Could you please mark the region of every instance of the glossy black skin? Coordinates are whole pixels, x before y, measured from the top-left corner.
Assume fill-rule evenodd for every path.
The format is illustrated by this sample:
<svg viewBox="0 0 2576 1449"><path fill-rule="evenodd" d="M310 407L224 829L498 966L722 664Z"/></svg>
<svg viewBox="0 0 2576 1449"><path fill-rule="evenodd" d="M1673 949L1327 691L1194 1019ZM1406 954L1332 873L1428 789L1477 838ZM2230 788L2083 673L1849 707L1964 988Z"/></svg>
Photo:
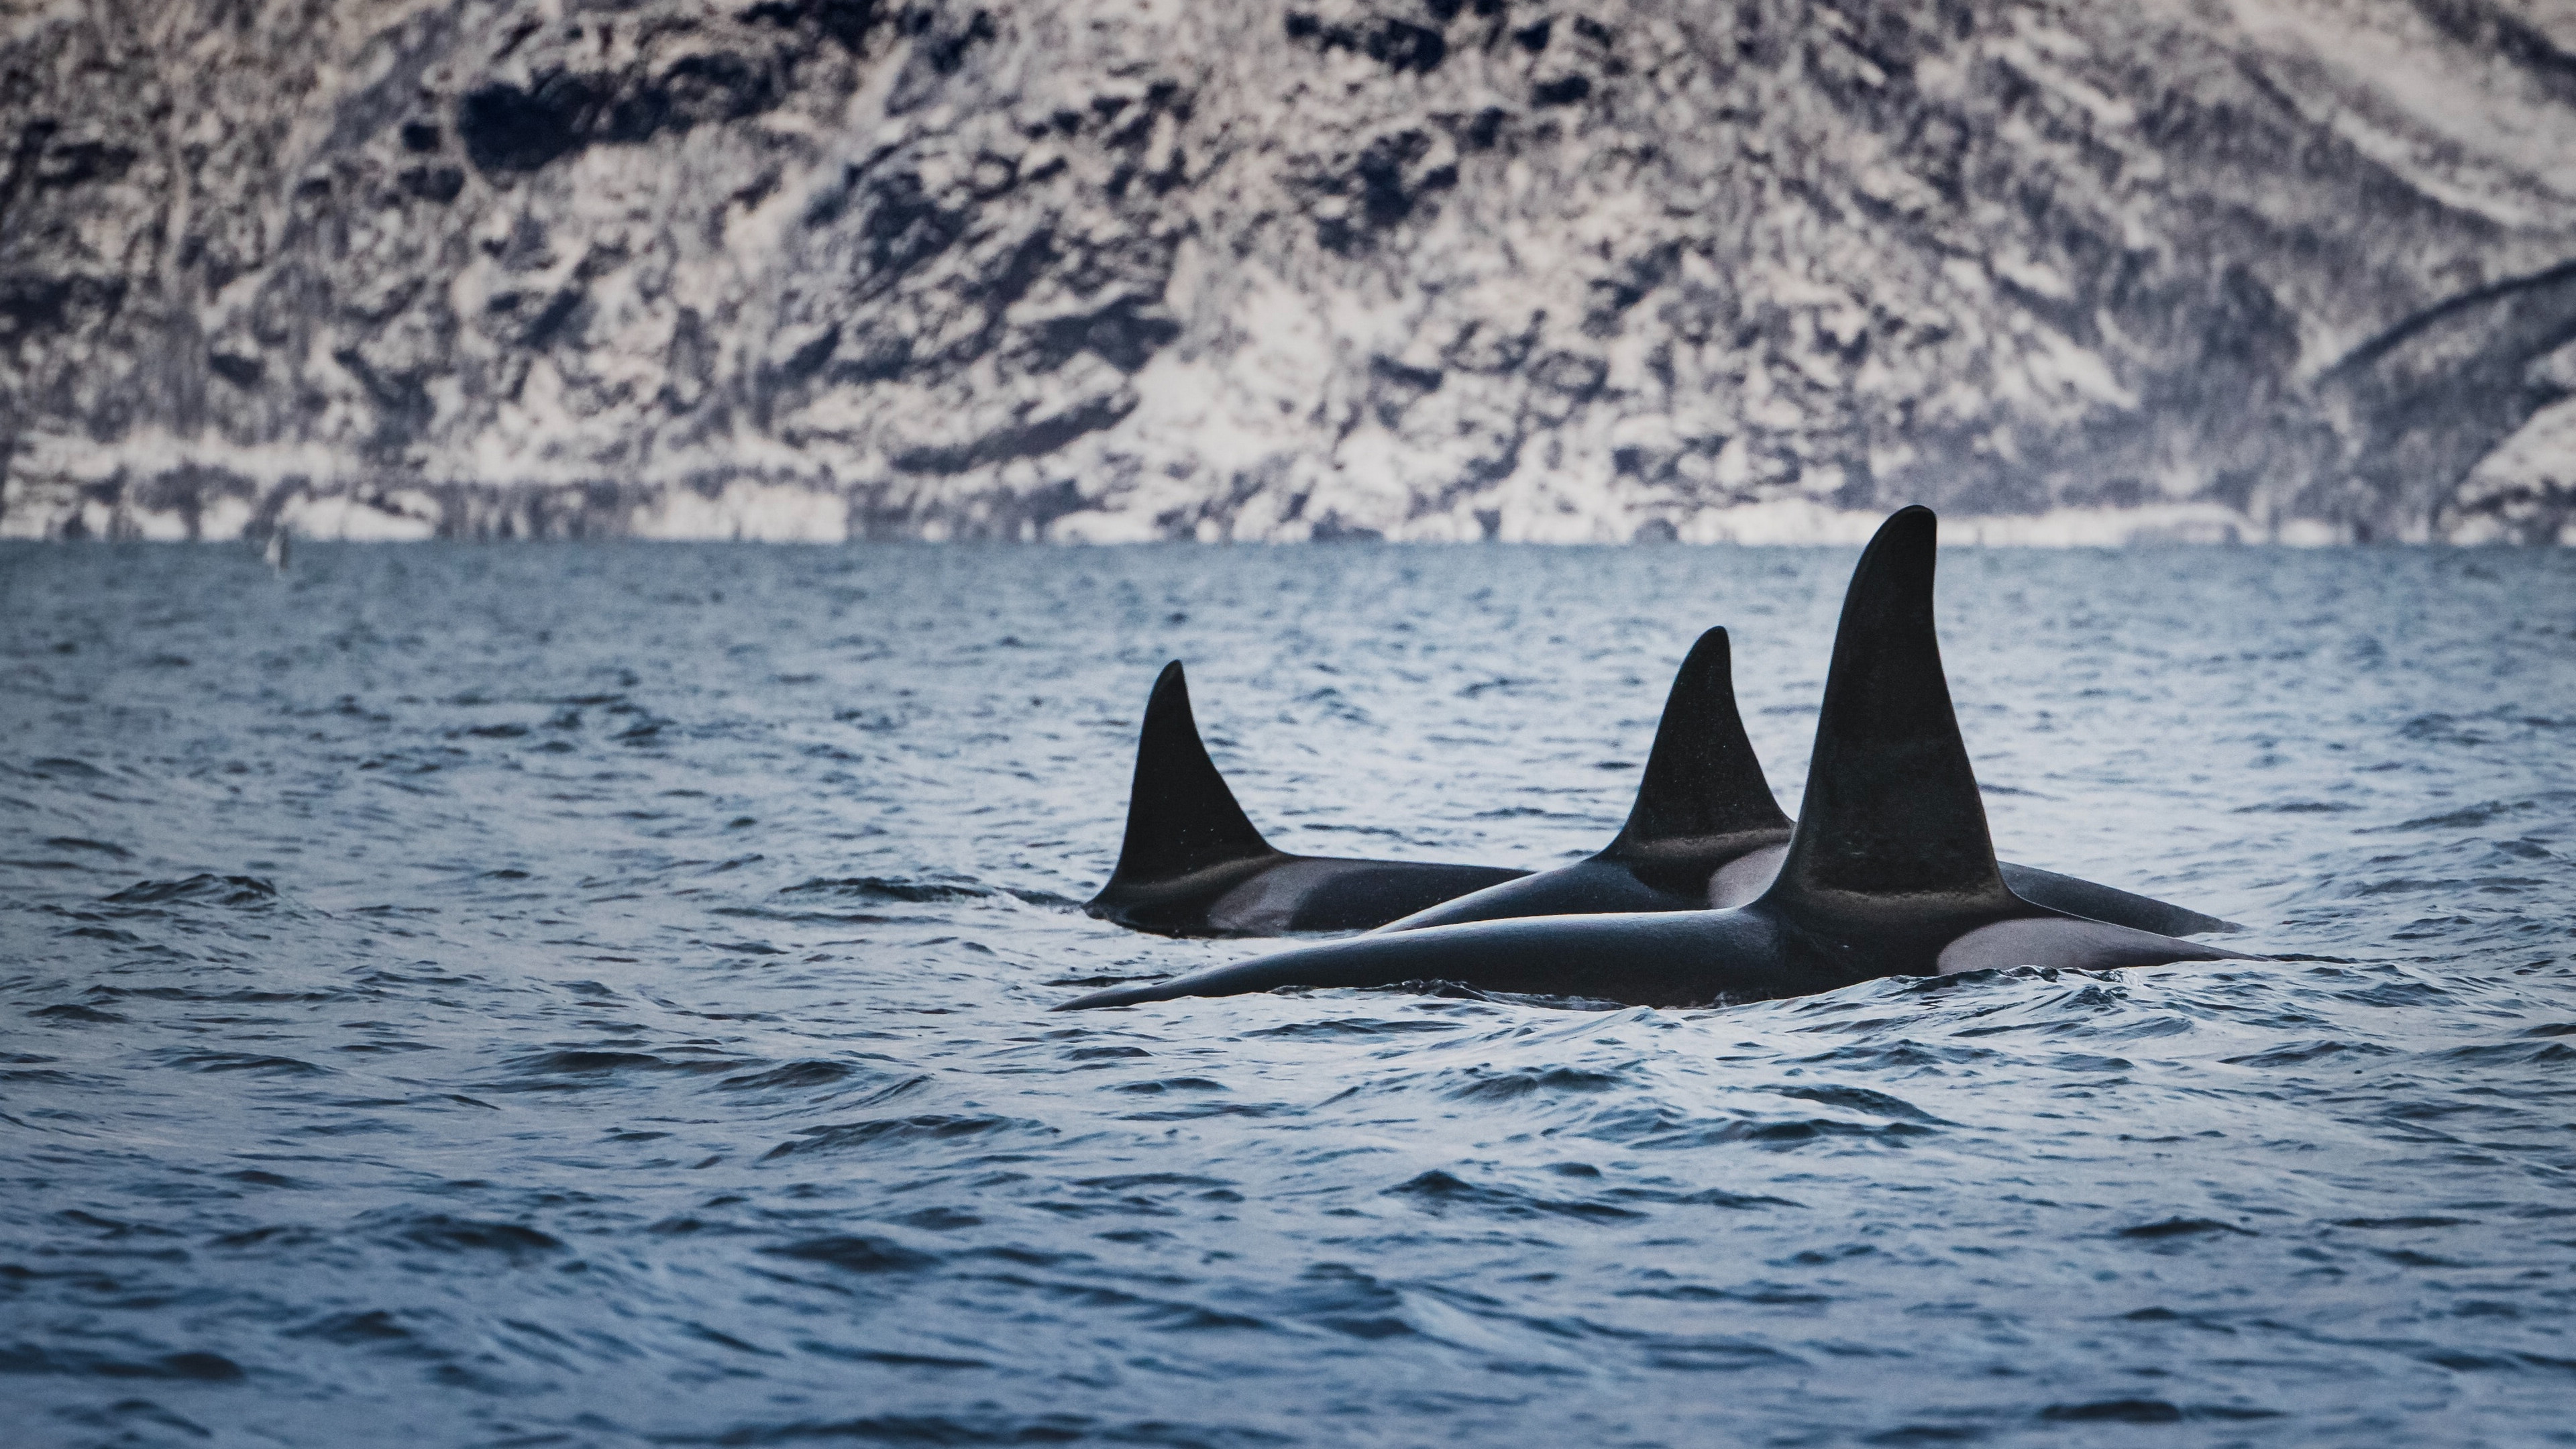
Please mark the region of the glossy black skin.
<svg viewBox="0 0 2576 1449"><path fill-rule="evenodd" d="M1723 867L1738 858L1787 844L1792 822L1776 805L1742 724L1732 692L1729 635L1720 627L1700 636L1675 676L1630 816L1616 839L1588 859L1483 890L1419 912L1382 928L1391 931L1523 916L1706 910Z"/></svg>
<svg viewBox="0 0 2576 1449"><path fill-rule="evenodd" d="M1695 911L1748 904L1767 891L1786 855L1792 822L1777 806L1743 727L1732 690L1729 638L1722 628L1703 633L1675 677L1630 817L1617 837L1593 858L1537 874L1505 868L1295 856L1271 848L1241 811L1198 737L1180 664L1169 664L1156 684L1141 735L1127 831L1118 871L1086 910L1126 927L1172 936L1231 937L1423 927L1528 916ZM2032 867L2002 863L2005 880L2025 900L2105 922L2174 936L2232 929L2229 923L2165 902Z"/></svg>
<svg viewBox="0 0 2576 1449"><path fill-rule="evenodd" d="M1585 998L1656 1007L1697 1007L1820 993L1888 975L1930 975L2021 964L2093 969L2244 957L2194 942L2079 919L2018 903L1989 919L1873 920L1800 910L1795 903L1769 897L1730 910L1514 918L1344 938L1197 971L1164 981L1111 988L1061 1004L1062 1011L1303 987L1378 987L1449 981L1488 991ZM2028 964L2013 958L2034 952L1958 951L1984 928L2026 924L2046 932L2037 944L2052 959Z"/></svg>
<svg viewBox="0 0 2576 1449"><path fill-rule="evenodd" d="M1189 973L1170 980L1111 988L1062 1004L1060 1011L1127 1005L1193 996L1232 995L1287 987L1382 987L1414 982L1455 982L1490 991L1588 998L1651 1006L1694 1006L1832 990L1864 977L1836 967L1828 950L1798 950L1804 943L1758 906L1736 910L1535 917L1473 922L1395 934L1372 934L1330 941Z"/></svg>
<svg viewBox="0 0 2576 1449"><path fill-rule="evenodd" d="M2175 904L2093 882L2007 861L1998 861L1998 869L2007 887L2020 899L2070 915L2166 936L2190 936L2241 931L2238 924Z"/></svg>
<svg viewBox="0 0 2576 1449"><path fill-rule="evenodd" d="M1113 879L1084 909L1091 915L1133 929L1175 937L1238 937L1363 930L1528 872L1486 866L1298 856L1272 850L1261 856L1227 861L1196 871L1143 883Z"/></svg>
<svg viewBox="0 0 2576 1449"><path fill-rule="evenodd" d="M1297 986L1358 987L1444 979L1488 990L1587 997L1654 1006L1696 1005L1820 993L1884 975L1934 974L2017 963L2093 968L2231 958L2237 953L2068 915L2023 901L2003 882L1941 668L1931 612L1936 520L1918 506L1894 514L1864 553L1847 594L1819 721L1806 805L1774 882L1754 903L1732 910L1514 918L1375 933L1083 996L1058 1009L1080 1009Z"/></svg>
<svg viewBox="0 0 2576 1449"><path fill-rule="evenodd" d="M1696 911L1748 905L1767 891L1786 856L1788 829L1748 840L1715 842L1678 861L1639 862L1605 852L1581 861L1451 899L1376 928L1385 932L1531 916ZM2241 930L2234 923L2165 901L2005 860L1997 866L2007 886L2021 899L2075 916L2169 936L2188 936Z"/></svg>
<svg viewBox="0 0 2576 1449"><path fill-rule="evenodd" d="M1742 723L1731 685L1730 645L1725 629L1703 633L1676 674L1630 817L1617 838L1591 858L1441 902L1379 928L1388 932L1530 916L1696 911L1747 905L1767 892L1786 856L1793 823L1777 806ZM2230 923L2177 905L2037 868L2005 862L1999 865L2007 885L2024 900L2086 918L2166 935L2188 935L2235 929Z"/></svg>
<svg viewBox="0 0 2576 1449"><path fill-rule="evenodd" d="M1084 908L1089 914L1133 929L1177 937L1260 936L1367 929L1473 891L1528 875L1526 871L1488 866L1308 857L1272 849L1244 814L1198 738L1181 664L1167 664L1153 689L1142 728L1121 857L1109 881Z"/></svg>

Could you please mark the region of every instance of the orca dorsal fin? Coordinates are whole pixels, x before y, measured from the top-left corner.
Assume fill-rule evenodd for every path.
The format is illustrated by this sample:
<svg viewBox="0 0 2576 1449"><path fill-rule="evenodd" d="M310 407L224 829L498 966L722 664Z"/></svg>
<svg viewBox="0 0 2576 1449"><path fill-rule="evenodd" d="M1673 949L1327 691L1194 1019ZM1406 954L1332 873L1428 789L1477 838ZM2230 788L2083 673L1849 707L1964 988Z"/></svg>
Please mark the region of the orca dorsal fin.
<svg viewBox="0 0 2576 1449"><path fill-rule="evenodd" d="M1612 857L1651 857L1663 845L1788 830L1793 822L1777 805L1742 723L1732 687L1730 638L1724 628L1711 628L1700 636L1683 662L1670 689L1636 799L1624 828L1601 855Z"/></svg>
<svg viewBox="0 0 2576 1449"><path fill-rule="evenodd" d="M1178 877L1213 865L1275 853L1244 813L1206 751L1196 728L1182 664L1176 660L1167 664L1154 684L1141 729L1124 838L1111 885L1131 885Z"/></svg>
<svg viewBox="0 0 2576 1449"><path fill-rule="evenodd" d="M1863 554L1849 585L1835 640L1801 812L1786 858L1764 902L1807 919L1901 918L1924 925L2031 913L2006 887L1999 873L1978 786L1961 737L1940 659L1932 608L1938 520L1920 505L1901 509L1882 525Z"/></svg>

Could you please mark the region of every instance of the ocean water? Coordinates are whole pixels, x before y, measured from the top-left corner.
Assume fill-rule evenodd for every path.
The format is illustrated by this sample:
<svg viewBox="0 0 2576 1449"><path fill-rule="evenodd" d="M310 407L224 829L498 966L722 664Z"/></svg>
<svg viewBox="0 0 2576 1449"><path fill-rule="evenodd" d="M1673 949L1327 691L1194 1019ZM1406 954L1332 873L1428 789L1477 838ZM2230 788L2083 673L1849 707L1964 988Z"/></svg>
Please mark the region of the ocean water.
<svg viewBox="0 0 2576 1449"><path fill-rule="evenodd" d="M11 1444L2501 1444L2569 1443L2576 1390L2576 553L1951 550L1940 604L1951 683L2006 854L2217 911L2278 960L2086 974L2012 970L1710 1011L1602 1010L1462 993L1311 992L1051 1015L1090 980L1185 969L1260 948L1125 935L1078 912L1115 855L1137 715L1164 659L1187 659L1202 726L1249 812L1285 849L1543 866L1594 850L1622 820L1671 670L1701 627L1730 625L1749 731L1793 809L1850 550L761 548L303 547L283 578L237 548L89 546L0 550L0 1435Z"/></svg>

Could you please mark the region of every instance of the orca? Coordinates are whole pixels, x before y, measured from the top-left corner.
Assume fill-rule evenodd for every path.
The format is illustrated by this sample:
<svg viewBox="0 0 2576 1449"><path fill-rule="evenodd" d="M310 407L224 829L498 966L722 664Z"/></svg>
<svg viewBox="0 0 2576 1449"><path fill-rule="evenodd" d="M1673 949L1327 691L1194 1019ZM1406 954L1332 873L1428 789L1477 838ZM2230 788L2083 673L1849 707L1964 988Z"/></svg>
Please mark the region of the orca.
<svg viewBox="0 0 2576 1449"><path fill-rule="evenodd" d="M1712 627L1698 638L1674 678L1630 815L1616 838L1592 857L1445 901L1378 928L1393 931L1524 916L1680 911L1741 906L1768 890L1788 852L1793 823L1778 807L1743 725L1731 684L1731 649L1727 630ZM2232 923L2150 897L2011 862L1998 862L2006 884L2025 901L2116 925L2179 936L2239 929Z"/></svg>
<svg viewBox="0 0 2576 1449"><path fill-rule="evenodd" d="M1270 846L1239 806L1197 733L1182 664L1167 663L1153 687L1142 724L1121 853L1110 879L1083 908L1089 914L1133 929L1175 937L1258 936L1365 929L1529 872L1490 866L1311 857L1284 853Z"/></svg>
<svg viewBox="0 0 2576 1449"><path fill-rule="evenodd" d="M1651 1007L1701 1006L1821 993L1887 975L1942 975L2012 965L2086 969L2246 958L2242 953L2050 909L2019 897L2003 878L1941 666L1932 608L1937 519L1916 505L1889 517L1865 550L1846 593L1819 715L1806 799L1775 880L1750 904L1718 910L1518 917L1361 935L1080 996L1055 1009L1086 1009L1291 987L1376 987L1444 980L1483 990L1600 999Z"/></svg>

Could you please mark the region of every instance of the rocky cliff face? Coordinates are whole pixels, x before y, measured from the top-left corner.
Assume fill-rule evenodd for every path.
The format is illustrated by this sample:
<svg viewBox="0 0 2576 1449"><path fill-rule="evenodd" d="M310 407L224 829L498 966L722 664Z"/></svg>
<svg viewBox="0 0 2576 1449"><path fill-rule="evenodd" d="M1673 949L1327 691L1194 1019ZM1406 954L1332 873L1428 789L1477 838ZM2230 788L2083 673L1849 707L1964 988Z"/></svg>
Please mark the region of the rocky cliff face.
<svg viewBox="0 0 2576 1449"><path fill-rule="evenodd" d="M2123 6L1991 0L725 0L14 0L0 47L0 534L321 534L1563 539L1838 539L1913 499L1986 538L2576 539L2576 5L2567 0L2146 0Z"/></svg>

